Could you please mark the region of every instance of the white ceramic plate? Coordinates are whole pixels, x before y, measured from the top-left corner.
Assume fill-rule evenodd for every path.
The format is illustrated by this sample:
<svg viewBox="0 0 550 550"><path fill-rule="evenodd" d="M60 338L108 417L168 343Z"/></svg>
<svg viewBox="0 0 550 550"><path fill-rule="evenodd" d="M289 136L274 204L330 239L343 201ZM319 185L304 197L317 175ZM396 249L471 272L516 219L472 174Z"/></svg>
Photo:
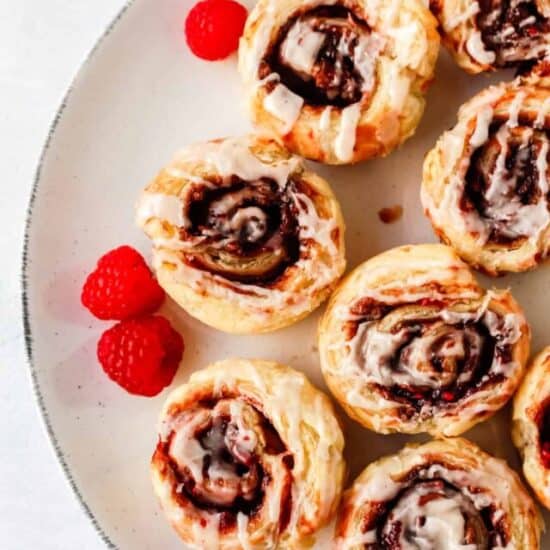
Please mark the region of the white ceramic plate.
<svg viewBox="0 0 550 550"><path fill-rule="evenodd" d="M250 129L242 104L235 57L221 63L207 63L194 58L186 48L181 28L190 0L135 0L116 19L79 73L55 121L38 172L30 209L24 273L24 297L28 351L36 393L55 451L81 503L107 546L128 549L176 549L182 547L157 506L149 481L148 462L154 447L156 418L166 392L153 399L132 397L108 380L95 361L95 345L100 334L109 324L93 320L78 302L84 276L103 252L125 242L134 245L148 256L149 242L133 224L133 206L140 190L177 149L191 142L246 132ZM420 209L419 192L422 158L443 131L454 123L458 106L477 91L509 73L490 78L465 76L442 52L435 84L429 94L427 112L415 137L388 158L348 168L314 167L331 182L342 205L347 225L347 248L350 268L373 255L396 245L434 241L434 236ZM173 385L183 383L191 372L215 360L231 356L263 357L286 363L305 372L318 387L325 387L319 370L315 334L319 313L290 328L267 336L239 337L225 335L196 322L168 302L162 310L185 335L186 356ZM512 288L533 326L533 350L550 343L546 328L550 309L548 266L533 273L483 283ZM399 449L409 438L402 436L378 436L349 421L346 425L346 454L353 478L372 460ZM520 466L509 436L508 409L466 435L489 452L506 459L515 467ZM385 226L377 216L378 209L398 204L405 209L401 221ZM546 537L542 548L550 548L550 536Z"/></svg>

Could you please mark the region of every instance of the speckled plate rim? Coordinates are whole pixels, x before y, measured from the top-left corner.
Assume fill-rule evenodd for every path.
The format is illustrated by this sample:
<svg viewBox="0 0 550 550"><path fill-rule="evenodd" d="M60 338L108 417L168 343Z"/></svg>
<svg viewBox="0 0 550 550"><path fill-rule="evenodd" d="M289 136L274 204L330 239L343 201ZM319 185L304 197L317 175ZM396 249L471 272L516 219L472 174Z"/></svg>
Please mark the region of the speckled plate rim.
<svg viewBox="0 0 550 550"><path fill-rule="evenodd" d="M114 549L119 548L111 540L85 500L82 493L75 480L69 467L55 433L46 407L39 383L33 350L33 337L31 327L28 293L29 286L28 271L28 253L33 216L33 212L37 197L37 193L41 178L43 165L60 122L74 90L82 74L103 43L134 3L136 0L126 0L123 5L104 30L81 62L65 93L49 127L46 139L41 151L33 182L26 212L23 245L21 271L21 290L24 343L34 398L39 410L42 421L53 451L73 494L101 540L107 548Z"/></svg>

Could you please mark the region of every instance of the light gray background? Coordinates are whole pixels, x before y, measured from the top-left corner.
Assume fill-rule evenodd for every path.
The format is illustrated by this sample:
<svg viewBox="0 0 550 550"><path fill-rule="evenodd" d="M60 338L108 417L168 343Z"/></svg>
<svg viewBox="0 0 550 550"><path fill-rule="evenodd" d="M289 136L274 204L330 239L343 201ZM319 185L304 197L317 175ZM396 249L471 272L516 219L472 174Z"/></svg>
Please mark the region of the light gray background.
<svg viewBox="0 0 550 550"><path fill-rule="evenodd" d="M0 547L4 550L96 550L104 548L72 494L55 459L35 405L27 370L20 307L20 262L27 205L39 155L55 112L78 67L101 33L126 1L118 0L0 0L0 218L2 226L0 234L0 369Z"/></svg>

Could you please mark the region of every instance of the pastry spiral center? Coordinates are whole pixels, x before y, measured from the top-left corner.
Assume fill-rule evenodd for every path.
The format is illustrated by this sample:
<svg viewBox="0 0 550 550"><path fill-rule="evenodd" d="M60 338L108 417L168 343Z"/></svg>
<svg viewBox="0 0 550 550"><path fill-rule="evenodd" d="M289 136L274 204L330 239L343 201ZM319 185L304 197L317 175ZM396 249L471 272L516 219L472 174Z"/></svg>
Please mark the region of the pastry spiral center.
<svg viewBox="0 0 550 550"><path fill-rule="evenodd" d="M168 439L167 453L176 476L180 481L177 491L183 492L197 507L224 512L251 514L264 501L265 483L269 481L262 460L263 454L287 456L286 447L273 427L257 409L246 403L232 399L221 399L211 409L202 407L186 412ZM288 456L282 463L292 465Z"/></svg>
<svg viewBox="0 0 550 550"><path fill-rule="evenodd" d="M477 23L480 29L484 45L495 54L495 65L499 67L513 66L523 62L535 61L547 56L550 51L550 19L542 13L537 2L533 0L478 0L480 9L477 18Z"/></svg>
<svg viewBox="0 0 550 550"><path fill-rule="evenodd" d="M364 379L388 399L401 402L406 406L402 414L430 414L429 405L456 402L472 391L476 391L502 377L505 367L512 363L511 345L520 337L514 321L489 310L479 309L446 309L430 306L406 305L393 309L368 299L351 309L354 315L363 316L363 320L348 323L351 364L360 367Z"/></svg>
<svg viewBox="0 0 550 550"><path fill-rule="evenodd" d="M549 209L548 163L549 141L547 133L542 130L525 126L510 127L507 123L494 131L485 144L474 152L466 178L465 194L461 206L466 211L475 209L480 217L488 233L488 240L494 242L509 242L538 234L550 222Z"/></svg>
<svg viewBox="0 0 550 550"><path fill-rule="evenodd" d="M246 283L271 282L281 275L287 267L295 263L299 258L300 241L295 206L285 189L280 189L276 182L268 179L245 182L234 176L228 184L219 187L197 186L188 198L187 213L189 224L182 231L182 241L193 241L193 247L185 254L189 263L223 276L227 279Z"/></svg>
<svg viewBox="0 0 550 550"><path fill-rule="evenodd" d="M281 83L312 105L344 107L359 101L366 95L370 95L374 89L376 76L376 58L382 46L380 37L371 31L366 22L360 19L350 10L342 6L335 5L317 8L294 17L283 27L271 53L266 58L264 66L260 68L260 77L264 78L272 72L278 73Z"/></svg>
<svg viewBox="0 0 550 550"><path fill-rule="evenodd" d="M481 515L469 498L443 480L435 479L426 481L418 481L400 494L390 511L380 531L381 549L388 550L456 549L473 550L485 550L489 548L488 531Z"/></svg>

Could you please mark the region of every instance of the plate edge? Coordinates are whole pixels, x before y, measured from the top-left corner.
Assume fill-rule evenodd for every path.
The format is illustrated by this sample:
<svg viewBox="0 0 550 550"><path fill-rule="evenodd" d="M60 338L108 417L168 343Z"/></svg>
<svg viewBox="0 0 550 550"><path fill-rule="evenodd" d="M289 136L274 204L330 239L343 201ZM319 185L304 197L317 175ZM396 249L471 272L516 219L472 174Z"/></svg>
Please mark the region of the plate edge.
<svg viewBox="0 0 550 550"><path fill-rule="evenodd" d="M57 462L61 468L75 498L102 542L111 550L117 550L117 546L113 543L85 500L74 478L66 461L65 456L57 439L46 408L39 384L37 372L34 364L33 349L33 339L31 327L28 294L28 268L29 258L28 253L33 210L35 205L38 188L44 162L57 128L77 82L85 69L99 48L128 10L136 0L126 0L124 4L110 21L78 66L48 128L47 136L41 151L35 172L26 210L20 273L22 319L25 351L32 390L35 402L38 408L51 448L55 454Z"/></svg>

